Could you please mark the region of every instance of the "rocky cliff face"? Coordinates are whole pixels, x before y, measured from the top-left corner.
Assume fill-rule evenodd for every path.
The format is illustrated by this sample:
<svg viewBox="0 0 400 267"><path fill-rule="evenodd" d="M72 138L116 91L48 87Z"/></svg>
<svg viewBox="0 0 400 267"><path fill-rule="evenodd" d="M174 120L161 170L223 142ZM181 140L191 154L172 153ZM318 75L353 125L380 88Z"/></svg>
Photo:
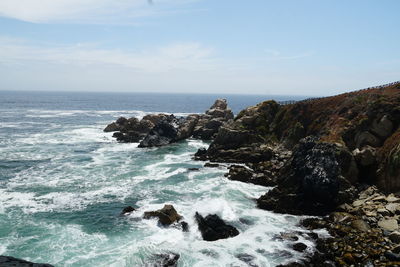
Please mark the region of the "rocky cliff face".
<svg viewBox="0 0 400 267"><path fill-rule="evenodd" d="M377 184L382 190L394 192L400 190L399 173L395 170L399 163L398 154L400 115L400 84L398 83L382 88L365 90L329 97L300 102L289 105L280 105L273 101L267 101L246 109L239 113L235 119L221 128L207 151L199 151L196 158L214 161L233 162L242 162L255 165L280 159L280 152L293 151L301 139L310 136L315 136L317 143L329 143L341 148L342 155L346 155L339 164L340 169L348 169L350 173L345 179L352 185L359 183ZM280 177L285 174L276 174ZM321 152L321 156L326 152ZM295 155L290 160L294 159Z"/></svg>

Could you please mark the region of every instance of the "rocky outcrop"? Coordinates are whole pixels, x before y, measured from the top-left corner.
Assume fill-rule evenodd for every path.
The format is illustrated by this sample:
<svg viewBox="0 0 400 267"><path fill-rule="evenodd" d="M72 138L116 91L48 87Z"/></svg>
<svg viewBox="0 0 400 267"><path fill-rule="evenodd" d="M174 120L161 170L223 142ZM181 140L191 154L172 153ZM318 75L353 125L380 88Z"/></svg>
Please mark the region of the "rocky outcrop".
<svg viewBox="0 0 400 267"><path fill-rule="evenodd" d="M213 139L218 132L219 128L225 123L234 118L232 111L228 108L227 103L225 99L218 99L205 113L204 115L200 115L197 123L193 130L193 137L205 140L209 140Z"/></svg>
<svg viewBox="0 0 400 267"><path fill-rule="evenodd" d="M104 132L115 132L113 136L120 142L138 142L146 136L155 125L167 116L166 114L151 114L143 117L140 121L134 117L128 119L121 116L117 121L110 124L104 129Z"/></svg>
<svg viewBox="0 0 400 267"><path fill-rule="evenodd" d="M205 114L192 114L185 117L175 117L174 115L160 114L150 114L143 117L140 121L136 118L128 118L120 117L117 121L110 124L103 130L106 132L116 132L112 135L120 142L140 142L139 147L151 147L162 146L192 137L206 140L210 140L214 138L221 127L227 122L233 119L233 113L228 107L225 99L218 99L215 102Z"/></svg>
<svg viewBox="0 0 400 267"><path fill-rule="evenodd" d="M171 205L165 205L162 209L154 211L151 211L145 212L143 217L146 219L154 218L154 217L158 218L160 223L163 225L170 225L181 220L182 216L178 214L174 207Z"/></svg>
<svg viewBox="0 0 400 267"><path fill-rule="evenodd" d="M280 174L277 180L278 186L265 194L256 201L259 208L270 210L277 212L284 213L318 215L325 214L344 202L351 200L355 193L355 190L344 176L349 171L345 161L340 158L340 148L333 144L327 143L318 143L315 138L310 137L302 140L294 151L292 157Z"/></svg>
<svg viewBox="0 0 400 267"><path fill-rule="evenodd" d="M0 266L7 267L13 267L11 266L20 267L54 267L54 266L49 264L35 263L12 257L8 256L0 256Z"/></svg>
<svg viewBox="0 0 400 267"><path fill-rule="evenodd" d="M209 241L214 241L231 237L238 236L239 232L234 226L228 225L220 218L216 214L212 215L208 215L204 217L199 214L196 211L195 218L198 224L198 227L201 233L204 240Z"/></svg>

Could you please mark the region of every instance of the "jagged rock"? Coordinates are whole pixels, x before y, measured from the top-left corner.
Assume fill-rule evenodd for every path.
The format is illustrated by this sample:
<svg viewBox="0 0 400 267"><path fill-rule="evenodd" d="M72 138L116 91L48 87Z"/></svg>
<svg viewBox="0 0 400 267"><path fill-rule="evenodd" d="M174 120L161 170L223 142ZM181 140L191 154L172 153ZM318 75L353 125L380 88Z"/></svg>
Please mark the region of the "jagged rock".
<svg viewBox="0 0 400 267"><path fill-rule="evenodd" d="M113 132L118 131L120 130L120 126L114 122L106 126L106 128L102 131L107 132Z"/></svg>
<svg viewBox="0 0 400 267"><path fill-rule="evenodd" d="M385 257L391 261L398 262L400 262L400 254L393 253L388 251L387 250L384 254Z"/></svg>
<svg viewBox="0 0 400 267"><path fill-rule="evenodd" d="M175 222L178 222L182 217L182 216L178 214L174 207L171 205L165 205L162 209L155 211L144 212L144 217L145 219L149 219L155 217L157 217L162 225L169 225Z"/></svg>
<svg viewBox="0 0 400 267"><path fill-rule="evenodd" d="M139 147L146 147L163 146L171 143L178 140L178 131L181 121L173 115L167 117L160 120L153 128L144 139L140 142Z"/></svg>
<svg viewBox="0 0 400 267"><path fill-rule="evenodd" d="M219 239L223 239L236 236L240 233L234 226L228 225L221 219L215 214L213 215L207 215L205 218L196 212L195 217L198 224L198 227L201 233L204 240L209 241L215 241Z"/></svg>
<svg viewBox="0 0 400 267"><path fill-rule="evenodd" d="M282 172L278 178L278 186L259 198L257 202L258 207L265 209L283 213L306 214L315 215L327 213L339 205L349 201L353 197L355 192L347 180L341 176L342 170L337 158L338 150L334 144L316 142L315 138L308 137L302 140L294 152L291 160Z"/></svg>
<svg viewBox="0 0 400 267"><path fill-rule="evenodd" d="M134 211L135 211L135 207L134 209L132 206L128 206L126 207L122 210L121 215L125 215Z"/></svg>
<svg viewBox="0 0 400 267"><path fill-rule="evenodd" d="M226 175L228 179L247 183L251 183L259 185L268 186L273 186L277 183L270 178L262 174L257 174L255 173L251 170L250 169L243 166L235 165L231 165L229 168L229 173L227 174Z"/></svg>
<svg viewBox="0 0 400 267"><path fill-rule="evenodd" d="M193 131L193 135L195 138L199 138L204 140L208 140L213 139L222 125L234 117L232 111L228 108L227 103L225 99L217 99L210 109L206 111L204 115L199 116L197 123Z"/></svg>
<svg viewBox="0 0 400 267"><path fill-rule="evenodd" d="M40 263L35 263L12 257L8 256L0 256L0 266L5 267L14 267L12 266L19 267L54 267L53 265Z"/></svg>

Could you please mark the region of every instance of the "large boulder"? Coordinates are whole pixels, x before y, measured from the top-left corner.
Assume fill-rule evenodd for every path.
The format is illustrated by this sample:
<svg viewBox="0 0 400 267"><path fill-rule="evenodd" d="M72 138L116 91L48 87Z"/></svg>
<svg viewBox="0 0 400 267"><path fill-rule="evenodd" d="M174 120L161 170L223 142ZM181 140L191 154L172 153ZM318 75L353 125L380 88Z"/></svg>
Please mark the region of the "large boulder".
<svg viewBox="0 0 400 267"><path fill-rule="evenodd" d="M228 179L235 181L240 181L242 182L255 184L265 186L272 186L276 185L276 183L273 178L266 175L262 173L256 173L252 170L247 167L239 165L232 165L229 167L229 171L226 175Z"/></svg>
<svg viewBox="0 0 400 267"><path fill-rule="evenodd" d="M178 214L174 207L171 205L165 205L162 209L154 211L149 211L144 213L144 218L147 219L154 218L154 217L158 218L160 223L163 225L170 225L173 223L177 222L182 219L182 216Z"/></svg>
<svg viewBox="0 0 400 267"><path fill-rule="evenodd" d="M325 214L332 210L337 206L343 203L351 200L354 196L355 190L350 183L342 174L347 173L346 166L338 163L342 161L339 159L340 149L334 144L317 142L316 138L309 137L302 140L296 148L291 159L287 164L278 177L278 186L261 197L257 201L258 207L265 209L283 213L302 214L318 215Z"/></svg>
<svg viewBox="0 0 400 267"><path fill-rule="evenodd" d="M201 233L204 240L209 241L214 241L231 237L238 236L239 232L234 226L228 225L220 218L215 214L211 215L207 215L206 217L201 216L200 214L196 212L195 217L198 224L198 227Z"/></svg>

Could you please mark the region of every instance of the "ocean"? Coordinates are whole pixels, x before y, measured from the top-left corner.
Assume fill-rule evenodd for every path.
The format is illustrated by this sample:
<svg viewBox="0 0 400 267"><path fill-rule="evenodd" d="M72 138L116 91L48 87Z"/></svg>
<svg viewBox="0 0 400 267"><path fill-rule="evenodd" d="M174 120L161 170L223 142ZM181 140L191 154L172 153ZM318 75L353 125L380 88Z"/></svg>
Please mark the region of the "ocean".
<svg viewBox="0 0 400 267"><path fill-rule="evenodd" d="M121 116L142 118L145 114L162 112L180 115L205 112L219 96L225 98L236 115L241 109L268 99L285 100L298 99L294 97L235 95L119 93L4 92L0 93L0 254L37 262L49 263L58 266L148 266L152 255L171 252L180 254L179 266L274 266L290 259L298 258L302 255L287 248L289 244L273 237L284 231L302 231L297 225L300 217L276 214L256 208L255 199L270 189L265 187L228 180L223 176L227 171L225 164L217 168L205 168L204 162L192 160L192 156L199 148L207 147L209 143L192 139L160 148L139 149L135 143L125 144L117 143L109 134L102 131L106 125ZM240 234L236 237L212 242L203 241L194 219L195 211L203 215L216 214L239 230ZM160 227L155 220L142 220L143 212L162 208L166 204L172 204L189 225L189 233L172 227ZM130 204L138 209L129 216L119 216L122 209ZM300 241L313 248L313 243L300 237ZM247 264L244 255L251 259ZM189 168L200 168L190 172Z"/></svg>

